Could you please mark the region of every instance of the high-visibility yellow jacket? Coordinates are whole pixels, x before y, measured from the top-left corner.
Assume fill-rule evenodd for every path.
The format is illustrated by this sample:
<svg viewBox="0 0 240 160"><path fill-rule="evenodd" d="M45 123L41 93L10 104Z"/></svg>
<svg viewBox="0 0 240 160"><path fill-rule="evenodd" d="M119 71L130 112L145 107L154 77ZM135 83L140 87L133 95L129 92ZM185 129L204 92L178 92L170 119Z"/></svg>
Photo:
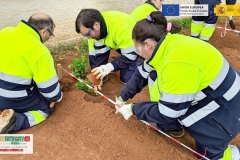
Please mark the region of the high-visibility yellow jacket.
<svg viewBox="0 0 240 160"><path fill-rule="evenodd" d="M61 98L61 92L60 87L58 82L58 78L54 66L54 62L52 57L49 51L45 45L41 41L41 37L38 32L24 21L22 21L15 27L9 27L5 28L0 31L0 98L0 109L8 108L17 109L24 109L38 105L40 98L44 97L50 101L55 101Z"/></svg>
<svg viewBox="0 0 240 160"><path fill-rule="evenodd" d="M130 15L134 18L137 22L143 19L146 19L147 15L149 15L151 12L159 10L153 5L155 4L145 3L141 5L133 10Z"/></svg>
<svg viewBox="0 0 240 160"><path fill-rule="evenodd" d="M95 64L91 63L91 68L98 67L102 61L101 57L100 55L104 54L110 50L111 49L117 50L120 49L120 52L121 56L117 58L116 58L112 61L111 62L114 68L114 71L120 70L120 69L128 67L130 63L137 63L133 61L135 61L137 57L137 55L135 52L135 48L134 43L132 39L132 31L135 24L136 23L134 19L129 15L125 13L117 11L110 11L106 12L101 12L102 15L106 24L107 30L107 36L104 38L97 41L93 39L89 39L88 42L89 50L89 54L90 60L94 59L93 63Z"/></svg>
<svg viewBox="0 0 240 160"><path fill-rule="evenodd" d="M121 98L126 101L128 99L133 97L142 90L142 88L146 86L148 84L149 91L150 95L149 95L151 100L156 102L159 100L160 96L160 94L156 92L153 91L157 90L156 91L158 90L157 85L158 84L154 83L157 77L156 72L150 67L146 64L146 60L142 65L138 66L138 69L134 74L127 84L122 90L120 94ZM157 11L157 8L153 5L155 4L147 2L142 5L136 8L132 11L130 15L137 21L139 21L143 19L146 19L147 15L154 11ZM150 94L153 93L155 94Z"/></svg>
<svg viewBox="0 0 240 160"><path fill-rule="evenodd" d="M240 127L240 123L238 119L240 116L240 110L239 106L240 102L240 80L239 73L233 69L218 50L211 45L201 40L186 36L177 34L171 34L169 33L159 41L153 54L147 63L153 67L156 71L158 76L157 80L158 90L161 96L158 102L147 102L137 103L133 105L133 112L137 117L139 119L154 122L154 123L167 125L167 124L177 120L186 127L186 129L193 138L204 146L215 148L218 146L225 144L232 140L237 134Z"/></svg>

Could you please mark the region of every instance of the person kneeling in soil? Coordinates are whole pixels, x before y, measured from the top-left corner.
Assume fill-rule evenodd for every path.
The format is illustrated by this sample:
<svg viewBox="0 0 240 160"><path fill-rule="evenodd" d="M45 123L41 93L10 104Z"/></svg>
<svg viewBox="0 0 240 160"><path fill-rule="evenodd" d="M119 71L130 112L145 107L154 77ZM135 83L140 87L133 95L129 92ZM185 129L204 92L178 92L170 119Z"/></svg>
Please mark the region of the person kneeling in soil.
<svg viewBox="0 0 240 160"><path fill-rule="evenodd" d="M125 13L117 11L113 11L101 12L95 9L82 9L78 15L75 23L76 27L76 32L79 33L88 38L89 56L90 66L95 76L96 74L98 79L99 77L102 81L97 87L95 84L94 88L97 89L97 88L101 89L102 82L108 81L108 74L116 71L120 70L120 79L124 84L127 83L133 74L137 67L137 60L139 56L135 52L135 48L134 43L131 37L132 30L136 22L131 16ZM122 56L116 58L108 63L109 56L111 48L115 50Z"/></svg>
<svg viewBox="0 0 240 160"><path fill-rule="evenodd" d="M164 125L178 121L182 124L189 134L195 139L197 151L201 154L212 160L221 159L240 159L239 147L227 144L239 133L240 124L239 120L240 114L240 79L239 74L228 62L217 49L210 44L198 39L178 34L167 33L167 19L159 12L152 12L148 18L140 21L134 27L132 36L139 55L146 59L146 63L156 70L158 76L157 81L158 89L154 92L161 95L159 102L146 102L126 104L116 110L127 120L134 114L138 119Z"/></svg>
<svg viewBox="0 0 240 160"><path fill-rule="evenodd" d="M121 106L125 105L125 104L128 99L132 98L138 93L147 85L149 90L150 98L151 102L158 102L160 98L160 94L158 91L157 77L157 73L155 69L151 67L147 64L147 60L146 60L142 63L143 64L138 66L138 68L135 72L132 77L128 82L125 87L121 90L120 95L119 97L116 96L115 107L117 110L118 106L117 105ZM182 137L184 134L184 129L181 124L177 121L173 121L172 123L164 124L154 124L153 122L153 125L157 126L160 130L175 137ZM181 31L181 26L175 23L167 23L167 31L171 33L177 33Z"/></svg>
<svg viewBox="0 0 240 160"><path fill-rule="evenodd" d="M0 31L0 55L1 59L0 66L0 110L3 110L0 116L0 133L14 133L20 130L31 127L44 121L54 110L50 107L50 103L55 101L60 102L62 98L63 94L60 88L57 75L54 66L54 62L49 50L47 48L43 43L47 41L53 34L55 25L51 17L44 13L36 13L29 18L28 22L23 20L15 27L9 27L5 28Z"/></svg>
<svg viewBox="0 0 240 160"><path fill-rule="evenodd" d="M160 99L160 93L157 94L153 91L158 89L156 81L157 75L156 71L150 67L148 65L143 59L141 65L139 65L133 76L131 76L135 78L131 78L126 85L122 90L120 94L120 97L116 97L116 104L121 105L119 106L124 105L129 98L132 98L138 93L148 84L148 87L151 101L156 102ZM144 4L136 8L132 11L130 15L137 21L139 21L146 18L146 15L150 14L151 12L160 10L163 1L161 0L147 0ZM184 134L184 130L182 126L178 121L174 121L173 123L167 125L155 124L153 125L157 125L159 129L172 136L177 137L182 137ZM181 28L182 27L177 24L172 23L168 23L167 30L167 31L172 33L176 33L180 32Z"/></svg>

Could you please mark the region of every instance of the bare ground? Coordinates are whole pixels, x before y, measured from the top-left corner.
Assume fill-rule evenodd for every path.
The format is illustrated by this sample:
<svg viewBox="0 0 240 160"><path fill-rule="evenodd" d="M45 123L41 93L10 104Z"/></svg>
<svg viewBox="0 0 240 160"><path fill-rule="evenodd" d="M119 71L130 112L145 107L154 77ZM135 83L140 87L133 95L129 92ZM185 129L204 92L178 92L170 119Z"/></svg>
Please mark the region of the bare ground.
<svg viewBox="0 0 240 160"><path fill-rule="evenodd" d="M153 160L167 159L171 160L196 159L196 155L165 136L160 134L146 126L145 124L135 118L125 121L122 116L118 114L114 114L115 110L114 105L109 102L100 96L89 94L75 88L76 80L67 74L63 72L63 78L60 83L63 84L64 97L61 103L57 104L54 112L47 120L40 124L31 128L19 132L19 134L33 134L34 138L34 154L30 155L0 155L1 160L9 159L14 160L26 160L45 159L62 160L67 159L96 160L113 160L117 159L126 160L133 159L142 160L155 159ZM240 71L240 38L236 34L229 31L223 39L220 35L223 30L216 29L214 34L210 41L210 43L220 50L226 58L236 69ZM118 73L114 73L110 75L110 80L105 83L101 92L113 100L115 95L118 95L121 89L125 85L120 82ZM63 68L68 69L67 66L72 63L71 58L79 56L75 50L72 50L67 53L54 56L56 63L61 63ZM128 102L137 102L149 100L147 88L144 88L142 92ZM186 133L183 138L176 139L195 150L195 141ZM235 145L240 144L240 137L239 135L230 143ZM225 19L220 19L217 26L224 26ZM237 28L239 29L240 19L235 18ZM189 35L190 31L186 29L183 34ZM111 59L118 55L113 53Z"/></svg>

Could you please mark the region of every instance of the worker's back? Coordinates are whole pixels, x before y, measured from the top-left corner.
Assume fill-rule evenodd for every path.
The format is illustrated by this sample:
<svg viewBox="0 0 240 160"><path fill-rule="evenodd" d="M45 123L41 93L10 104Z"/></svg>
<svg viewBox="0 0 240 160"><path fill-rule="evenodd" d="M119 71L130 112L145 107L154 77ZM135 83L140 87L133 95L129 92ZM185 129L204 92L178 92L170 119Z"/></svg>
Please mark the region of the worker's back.
<svg viewBox="0 0 240 160"><path fill-rule="evenodd" d="M56 74L52 57L50 53L43 43L41 42L41 38L37 31L29 26L23 22L20 22L17 27L9 27L5 28L0 31L0 83L0 107L5 108L11 106L11 108L19 108L17 109L26 108L32 106L36 103L38 103L38 98L39 92L37 88L36 83L40 83L45 81ZM44 63L48 64L52 64L52 66L47 65L43 65Z"/></svg>

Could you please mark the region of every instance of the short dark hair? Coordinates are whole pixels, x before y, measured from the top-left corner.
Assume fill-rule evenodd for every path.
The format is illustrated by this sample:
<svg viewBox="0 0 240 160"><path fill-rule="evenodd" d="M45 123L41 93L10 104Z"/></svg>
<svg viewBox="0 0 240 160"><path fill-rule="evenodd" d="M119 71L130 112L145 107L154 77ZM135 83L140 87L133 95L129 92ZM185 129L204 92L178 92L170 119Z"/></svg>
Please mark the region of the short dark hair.
<svg viewBox="0 0 240 160"><path fill-rule="evenodd" d="M82 9L78 15L75 22L76 32L79 33L80 33L80 25L82 25L86 27L87 28L93 28L94 22L100 22L102 18L102 16L100 12L101 11L99 11L95 9Z"/></svg>
<svg viewBox="0 0 240 160"><path fill-rule="evenodd" d="M40 30L45 28L52 29L56 26L55 25L51 17L49 15L48 18L35 18L32 16L28 19L28 23L37 30Z"/></svg>
<svg viewBox="0 0 240 160"><path fill-rule="evenodd" d="M147 19L144 19L136 23L136 24L134 27L132 35L132 38L139 42L142 42L148 38L153 39L158 42L167 32L167 19L163 16L161 11L155 11L150 13L152 14L148 15L150 16L151 20ZM172 33L176 33L180 32L181 28L181 26L175 23L173 23L170 31L168 32Z"/></svg>

